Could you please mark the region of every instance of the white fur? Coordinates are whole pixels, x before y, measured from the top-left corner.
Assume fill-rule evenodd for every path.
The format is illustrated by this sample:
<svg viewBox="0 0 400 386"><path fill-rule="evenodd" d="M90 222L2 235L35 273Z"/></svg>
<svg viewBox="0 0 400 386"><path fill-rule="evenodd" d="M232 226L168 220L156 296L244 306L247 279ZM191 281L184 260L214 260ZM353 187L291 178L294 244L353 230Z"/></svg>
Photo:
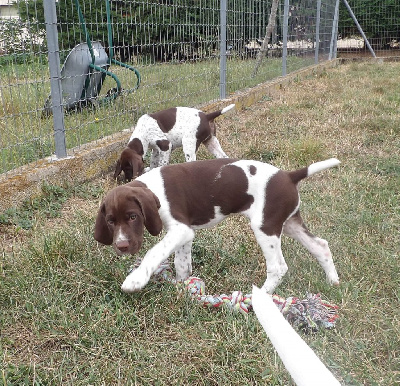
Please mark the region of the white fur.
<svg viewBox="0 0 400 386"><path fill-rule="evenodd" d="M120 228L115 239L114 248L114 249L118 255L122 255L123 254L117 246L121 246L121 244L125 244L129 243L129 240L126 234L124 234Z"/></svg>
<svg viewBox="0 0 400 386"><path fill-rule="evenodd" d="M125 235L120 229L115 239L116 242L126 241L128 240L127 235Z"/></svg>
<svg viewBox="0 0 400 386"><path fill-rule="evenodd" d="M256 239L262 250L266 260L267 270L267 278L263 286L264 290L271 293L281 281L288 268L285 262L281 249L281 239L275 236L269 236L262 232L260 228L263 222L263 209L265 205L265 195L266 187L269 181L279 170L279 169L271 165L256 161L241 160L232 164L242 168L246 175L249 185L247 193L254 197L254 202L249 209L242 213L249 218L251 222L251 227L255 235ZM257 171L255 175L251 175L249 167L252 165L255 166Z"/></svg>
<svg viewBox="0 0 400 386"><path fill-rule="evenodd" d="M213 136L205 143L204 143L209 152L217 158L227 158L227 156L222 149L218 140L215 136Z"/></svg>
<svg viewBox="0 0 400 386"><path fill-rule="evenodd" d="M335 158L330 159L318 162L311 164L308 168L308 176L312 176L311 175L326 169L329 168L336 166L340 164L340 161Z"/></svg>
<svg viewBox="0 0 400 386"><path fill-rule="evenodd" d="M224 114L232 109L236 108L235 107L235 104L231 104L221 110L221 114Z"/></svg>

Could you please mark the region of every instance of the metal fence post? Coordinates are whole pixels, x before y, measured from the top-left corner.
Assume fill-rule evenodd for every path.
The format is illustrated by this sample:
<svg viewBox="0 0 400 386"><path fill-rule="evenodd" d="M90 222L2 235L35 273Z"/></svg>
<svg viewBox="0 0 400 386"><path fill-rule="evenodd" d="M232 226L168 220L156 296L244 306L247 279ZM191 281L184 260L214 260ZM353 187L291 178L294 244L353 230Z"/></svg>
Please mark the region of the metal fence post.
<svg viewBox="0 0 400 386"><path fill-rule="evenodd" d="M349 13L357 27L364 40L367 47L374 58L376 58L376 55L367 38L361 26L358 21L349 4L347 1L348 0L343 0L344 3Z"/></svg>
<svg viewBox="0 0 400 386"><path fill-rule="evenodd" d="M61 80L60 63L57 28L57 21L55 0L47 0L43 2L46 29L46 33L48 49L48 55L50 76L51 94L51 100L53 117L55 148L55 154L57 158L63 158L67 157L65 134L64 115L62 103L62 93Z"/></svg>
<svg viewBox="0 0 400 386"><path fill-rule="evenodd" d="M318 64L319 58L319 51L320 35L320 31L321 11L321 0L318 0L317 3L317 7L316 14L317 12L316 19L316 27L315 46L315 64Z"/></svg>
<svg viewBox="0 0 400 386"><path fill-rule="evenodd" d="M227 0L221 0L220 3L220 99L226 99L226 78L227 64L226 62L227 46L226 42L227 36L226 30L227 26Z"/></svg>
<svg viewBox="0 0 400 386"><path fill-rule="evenodd" d="M335 10L333 22L332 27L331 37L330 46L330 50L328 59L331 60L336 57L336 51L335 49L336 45L335 43L337 39L338 24L339 14L339 1L341 0L336 0Z"/></svg>
<svg viewBox="0 0 400 386"><path fill-rule="evenodd" d="M285 0L284 3L284 10L283 31L283 40L282 61L282 76L286 76L287 74L287 55L288 49L287 51L288 35L288 29L289 9L289 0Z"/></svg>

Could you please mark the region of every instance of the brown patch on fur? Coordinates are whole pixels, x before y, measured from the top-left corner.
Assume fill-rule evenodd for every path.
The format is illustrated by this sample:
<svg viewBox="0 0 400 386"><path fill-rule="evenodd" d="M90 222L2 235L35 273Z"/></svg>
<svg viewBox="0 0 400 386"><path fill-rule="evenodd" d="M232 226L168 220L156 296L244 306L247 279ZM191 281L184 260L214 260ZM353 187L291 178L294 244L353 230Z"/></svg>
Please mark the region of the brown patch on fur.
<svg viewBox="0 0 400 386"><path fill-rule="evenodd" d="M299 201L298 191L295 184L292 180L290 173L281 170L272 176L267 185L266 190L266 197L265 201L263 224L261 228L264 233L268 235L275 235L279 237L281 234L283 225L289 216L295 209Z"/></svg>
<svg viewBox="0 0 400 386"><path fill-rule="evenodd" d="M199 112L200 122L197 131L196 136L197 140L196 145L196 151L197 151L201 143L206 142L216 133L216 129L214 119L221 115L221 111L217 111L209 114L205 114L204 112Z"/></svg>
<svg viewBox="0 0 400 386"><path fill-rule="evenodd" d="M254 176L256 173L257 169L254 165L250 165L249 168L249 170L250 174Z"/></svg>
<svg viewBox="0 0 400 386"><path fill-rule="evenodd" d="M216 181L212 194L216 199L217 204L216 205L221 207L221 211L224 215L228 215L232 213L238 213L248 209L254 201L254 197L247 193L248 187L248 180L245 173L241 168L234 165L227 165L221 169L220 176Z"/></svg>
<svg viewBox="0 0 400 386"><path fill-rule="evenodd" d="M294 171L288 172L287 172L293 183L296 184L302 180L303 179L307 177L308 173L308 167L306 167Z"/></svg>
<svg viewBox="0 0 400 386"><path fill-rule="evenodd" d="M214 119L220 116L222 110L218 110L210 113L205 114L207 121L212 122L210 121L214 121Z"/></svg>
<svg viewBox="0 0 400 386"><path fill-rule="evenodd" d="M163 110L150 114L149 115L149 116L156 120L162 132L166 133L170 131L173 127L175 125L176 119L177 108L170 108L168 109Z"/></svg>
<svg viewBox="0 0 400 386"><path fill-rule="evenodd" d="M169 150L169 146L170 142L167 140L158 140L157 139L156 144L159 148L161 151L165 151Z"/></svg>
<svg viewBox="0 0 400 386"><path fill-rule="evenodd" d="M133 140L128 143L127 147L131 149L137 153L138 154L142 156L144 155L144 151L142 142L137 138L134 138Z"/></svg>
<svg viewBox="0 0 400 386"><path fill-rule="evenodd" d="M217 159L212 160L181 164L179 168L168 166L164 167L161 172L164 180L169 182L165 186L165 193L170 204L170 208L172 216L179 221L187 225L204 225L211 221L215 216L214 207L217 206L221 208L221 212L225 215L242 211L250 207L254 200L254 198L246 193L248 188L248 182L245 174L241 168L228 164L236 161L231 159Z"/></svg>

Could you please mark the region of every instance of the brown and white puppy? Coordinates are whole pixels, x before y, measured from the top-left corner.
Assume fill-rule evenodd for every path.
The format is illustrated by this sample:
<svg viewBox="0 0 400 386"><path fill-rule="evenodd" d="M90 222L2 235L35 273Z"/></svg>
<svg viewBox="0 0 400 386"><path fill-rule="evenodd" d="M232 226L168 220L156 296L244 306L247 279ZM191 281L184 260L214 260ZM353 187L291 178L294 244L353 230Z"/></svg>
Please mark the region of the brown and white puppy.
<svg viewBox="0 0 400 386"><path fill-rule="evenodd" d="M143 158L149 149L153 150L150 162L150 169L168 164L171 151L178 147L182 147L187 162L196 160L196 152L202 142L212 154L217 158L227 158L216 137L216 128L214 119L221 115L233 109L236 105L232 104L223 109L207 114L195 108L181 107L172 108L164 110L151 114L146 114L140 117L126 147L121 154L116 166L114 177L115 178L123 171L125 176L125 180L130 181L134 178L142 174L144 170L144 163Z"/></svg>
<svg viewBox="0 0 400 386"><path fill-rule="evenodd" d="M132 292L143 288L159 265L173 253L177 280L184 280L192 274L191 248L196 229L212 227L231 214L240 213L250 218L251 227L266 259L267 275L263 288L266 292L272 293L283 277L288 269L281 250L281 234L283 233L299 241L318 261L324 270L328 281L333 284L338 284L339 280L327 241L314 236L307 229L299 213L300 200L297 188L298 182L315 173L340 164L336 158L314 163L308 167L290 172L283 171L271 165L256 161L224 159L214 159L166 166L154 169L128 184L114 188L104 198L97 216L94 237L98 242L112 246L119 255L137 253L142 245L144 226L153 235L158 235L164 227L167 231L163 239L146 253L139 267L129 274L122 285L122 291Z"/></svg>

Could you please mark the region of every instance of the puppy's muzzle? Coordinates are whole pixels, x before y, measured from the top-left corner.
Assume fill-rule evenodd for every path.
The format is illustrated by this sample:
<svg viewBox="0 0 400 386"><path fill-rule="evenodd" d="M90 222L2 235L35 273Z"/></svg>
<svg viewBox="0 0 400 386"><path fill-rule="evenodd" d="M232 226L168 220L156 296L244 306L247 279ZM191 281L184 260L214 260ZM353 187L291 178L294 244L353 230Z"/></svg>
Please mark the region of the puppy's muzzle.
<svg viewBox="0 0 400 386"><path fill-rule="evenodd" d="M118 255L128 254L130 245L129 240L119 240L114 243L114 248Z"/></svg>

